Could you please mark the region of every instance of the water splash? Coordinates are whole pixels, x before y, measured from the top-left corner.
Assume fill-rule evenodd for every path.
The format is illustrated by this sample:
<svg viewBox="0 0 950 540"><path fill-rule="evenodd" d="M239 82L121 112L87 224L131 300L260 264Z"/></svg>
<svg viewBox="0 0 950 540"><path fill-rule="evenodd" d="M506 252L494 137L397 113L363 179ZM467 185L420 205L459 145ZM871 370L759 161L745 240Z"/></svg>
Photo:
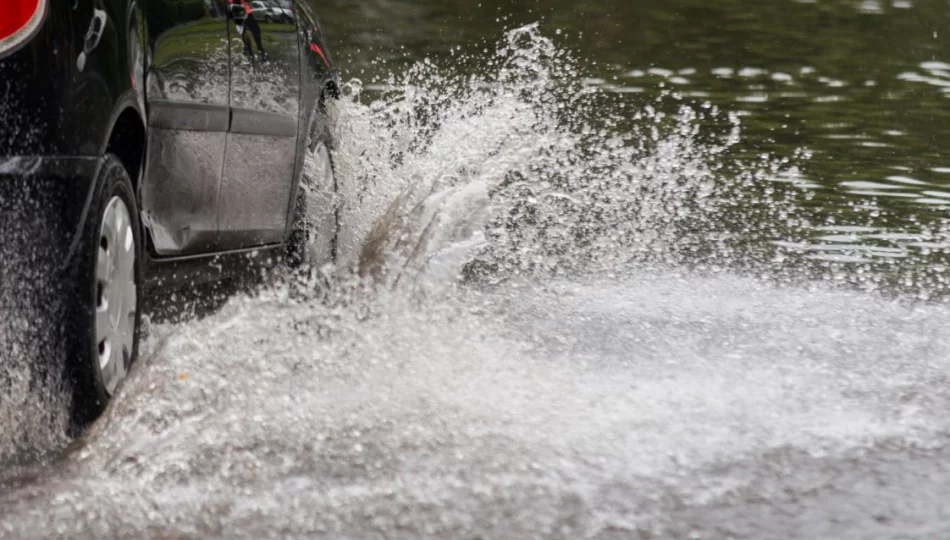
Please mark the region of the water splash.
<svg viewBox="0 0 950 540"><path fill-rule="evenodd" d="M737 266L771 258L772 220L760 215L756 226L747 219L751 213L787 213L788 201L769 199L776 189L764 187L766 179L795 172L789 160L763 156L753 163L743 163L729 153L740 137L739 119L707 103L688 105L672 94L639 108L583 85L580 64L531 25L508 32L495 51L471 74L462 77L427 60L384 82L381 97L362 105L362 86L357 80L347 85L346 98L335 106L338 175L343 179L343 263L359 263L365 273L387 275L393 282L408 281L422 288L453 283L461 274L496 281L510 275L557 275L596 272L617 273L645 263Z"/></svg>
<svg viewBox="0 0 950 540"><path fill-rule="evenodd" d="M27 180L6 179L0 187L0 258L3 262L0 266L0 464L12 459L22 459L59 447L66 441L67 399L63 377L63 335L61 322L65 314L61 300L62 291L55 277L48 272L62 257L62 244L57 240L64 237L64 231L58 225L55 187L32 178Z"/></svg>
<svg viewBox="0 0 950 540"><path fill-rule="evenodd" d="M545 38L534 25L509 31L490 54L455 52L453 62L443 66L427 59L366 89L356 80L346 86L346 98L335 105L338 173L344 181L343 264L361 266L365 272L422 290L451 288L460 277L494 283L512 276L619 275L643 265L743 274L782 284L824 285L926 300L948 300L946 218L907 225L907 235L888 232L887 221L897 220L871 198L841 206L816 197L817 184L807 176L811 151L803 147L785 156L749 152L737 114L669 90L651 98L614 93L603 85L588 84L583 64ZM834 233L865 228L851 242Z"/></svg>

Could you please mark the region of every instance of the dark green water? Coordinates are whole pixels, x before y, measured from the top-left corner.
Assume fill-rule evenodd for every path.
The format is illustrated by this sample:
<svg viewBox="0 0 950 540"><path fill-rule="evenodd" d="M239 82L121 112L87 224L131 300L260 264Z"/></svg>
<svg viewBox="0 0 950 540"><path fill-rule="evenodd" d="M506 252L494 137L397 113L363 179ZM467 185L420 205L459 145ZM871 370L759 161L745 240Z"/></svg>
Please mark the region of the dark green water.
<svg viewBox="0 0 950 540"><path fill-rule="evenodd" d="M941 2L904 0L716 1L681 0L665 2L618 0L600 2L524 1L443 2L432 0L376 0L355 2L329 1L321 16L334 42L344 79L360 78L369 90L387 75L426 58L453 70L477 69L480 55L491 56L494 43L510 28L539 21L542 32L578 60L577 81L631 103L633 111L665 96L660 107L710 103L741 118L742 136L731 152L748 163L763 155L789 159L790 168L768 179L775 187L750 204L767 204L775 198L792 200L791 210L759 213L776 222L757 225L770 257L813 278L847 281L861 287L906 293L932 299L948 296L945 269L950 237L950 10Z"/></svg>

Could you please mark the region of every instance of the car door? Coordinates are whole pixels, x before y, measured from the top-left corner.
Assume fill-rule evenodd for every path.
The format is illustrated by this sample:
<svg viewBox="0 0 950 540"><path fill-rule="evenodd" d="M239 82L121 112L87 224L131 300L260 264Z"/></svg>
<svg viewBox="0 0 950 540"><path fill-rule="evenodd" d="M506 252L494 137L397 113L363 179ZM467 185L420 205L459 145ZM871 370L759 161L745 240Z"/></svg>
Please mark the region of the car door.
<svg viewBox="0 0 950 540"><path fill-rule="evenodd" d="M161 255L184 255L212 250L216 248L218 198L230 115L229 90L230 55L226 0L149 0L145 5L151 59L146 77L146 97L148 112L148 153L144 178L140 190L143 220L156 252Z"/></svg>
<svg viewBox="0 0 950 540"><path fill-rule="evenodd" d="M295 23L282 20L259 22L251 15L252 7L244 0L231 0L230 46L231 62L230 96L231 116L219 201L218 224L222 248L231 249L281 242L284 238L294 177L300 92L298 40Z"/></svg>

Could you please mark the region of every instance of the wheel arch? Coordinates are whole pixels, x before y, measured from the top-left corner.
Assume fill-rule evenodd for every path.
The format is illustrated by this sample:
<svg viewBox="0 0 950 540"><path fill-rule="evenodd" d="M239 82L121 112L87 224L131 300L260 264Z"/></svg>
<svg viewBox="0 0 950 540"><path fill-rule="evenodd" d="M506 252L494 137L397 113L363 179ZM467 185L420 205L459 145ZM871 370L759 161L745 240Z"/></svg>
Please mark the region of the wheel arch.
<svg viewBox="0 0 950 540"><path fill-rule="evenodd" d="M100 149L97 165L92 176L82 209L77 229L74 234L68 250L67 265L72 263L78 249L82 231L88 217L93 198L101 188L101 171L107 155L112 154L116 156L128 173L133 186L133 193L138 200L138 189L144 169L147 136L143 114L137 104L134 91L128 91L119 102L110 117L109 129Z"/></svg>
<svg viewBox="0 0 950 540"><path fill-rule="evenodd" d="M146 125L142 115L135 106L130 105L117 109L102 154L113 154L118 158L125 168L132 182L134 191L137 195L144 169L147 139Z"/></svg>
<svg viewBox="0 0 950 540"><path fill-rule="evenodd" d="M340 88L335 74L327 78L319 84L320 91L315 100L312 98L305 106L308 111L305 115L301 114L301 118L306 118L305 123L301 122L298 129L298 141L294 179L287 210L286 219L287 225L284 236L284 242L289 240L292 229L294 210L303 173L305 155L310 149L308 143L309 136L321 128L322 115L318 114L322 104L327 97L336 98L340 97Z"/></svg>
<svg viewBox="0 0 950 540"><path fill-rule="evenodd" d="M144 76L148 62L146 51L146 31L142 9L142 0L112 0L111 11L118 29L120 38L115 45L122 66L121 75L116 79L119 84L118 94L110 113L104 138L100 146L99 155L104 157L108 152L116 155L126 169L132 182L136 197L144 168L147 136L146 127Z"/></svg>
<svg viewBox="0 0 950 540"><path fill-rule="evenodd" d="M83 153L96 161L95 169L86 173L89 180L76 231L73 236L66 261L67 267L75 258L82 230L88 218L93 198L102 187L101 173L108 154L114 154L130 177L136 199L144 170L147 142L144 75L149 59L145 51L146 31L142 9L143 0L103 0L98 6L108 13L109 28L114 28L115 32L105 32L96 52L115 59L118 63L116 72L105 89L101 116L97 114L94 123L94 133Z"/></svg>

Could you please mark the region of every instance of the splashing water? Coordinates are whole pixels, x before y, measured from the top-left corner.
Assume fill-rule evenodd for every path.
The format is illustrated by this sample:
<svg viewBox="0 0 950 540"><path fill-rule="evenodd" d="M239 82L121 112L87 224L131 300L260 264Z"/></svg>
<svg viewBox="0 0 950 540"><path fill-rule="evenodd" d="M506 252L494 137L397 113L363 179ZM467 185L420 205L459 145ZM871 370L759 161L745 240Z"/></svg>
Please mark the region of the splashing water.
<svg viewBox="0 0 950 540"><path fill-rule="evenodd" d="M734 233L722 206L748 200L763 177L778 174L787 160L765 160L752 168L734 162L728 171L721 164L739 137L738 119L704 103L697 110L683 105L671 115L661 112L651 104L639 110L604 102L604 96L578 88L578 64L531 26L511 31L486 66L471 76L444 75L431 61L418 64L401 77L388 79L383 97L366 107L358 104L360 83L351 83L349 90L358 99L340 104L336 112L339 138L337 163L341 176L355 182L344 188L344 252L359 256L363 269L372 273L386 268L397 280L453 282L464 264L474 274L489 272L491 277L622 271L640 263L698 263L702 256L736 267L740 259L725 238ZM718 142L701 143L701 127L721 123L728 129ZM752 235L746 221L744 242ZM632 123L628 132L617 130Z"/></svg>
<svg viewBox="0 0 950 540"><path fill-rule="evenodd" d="M799 212L785 194L767 191L767 177L794 173L793 161L767 157L745 164L728 153L740 135L737 119L712 107L659 103L628 109L584 89L577 64L531 26L512 31L475 75L461 77L427 61L387 81L380 98L363 105L360 83L349 83L346 98L331 108L341 193L341 267L357 267L373 280L350 279L344 271L328 289L293 275L250 296L239 296L204 320L155 326L138 365L103 418L52 467L33 472L0 495L0 532L15 536L217 536L630 538L635 537L870 537L888 530L929 530L947 495L948 389L950 311L943 306L890 301L850 291L775 285L738 274L772 265L771 242ZM889 495L851 480L868 476L889 481ZM902 483L907 469L931 480Z"/></svg>
<svg viewBox="0 0 950 540"><path fill-rule="evenodd" d="M0 261L0 362L0 464L14 456L22 457L60 446L66 441L65 432L68 418L65 412L66 400L64 395L62 329L52 321L61 320L65 313L59 297L63 292L56 280L44 271L58 258L56 239L64 234L48 216L56 213L54 188L33 179L23 182L5 179L0 187Z"/></svg>

